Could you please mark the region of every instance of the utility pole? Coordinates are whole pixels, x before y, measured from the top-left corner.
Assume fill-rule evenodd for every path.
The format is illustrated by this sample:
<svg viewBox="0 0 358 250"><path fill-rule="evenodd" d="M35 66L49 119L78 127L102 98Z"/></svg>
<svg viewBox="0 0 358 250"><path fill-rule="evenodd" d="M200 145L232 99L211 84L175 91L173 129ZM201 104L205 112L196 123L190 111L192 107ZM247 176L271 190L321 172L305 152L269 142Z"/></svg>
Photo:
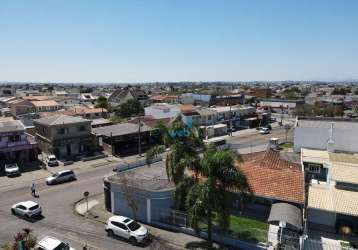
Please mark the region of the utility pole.
<svg viewBox="0 0 358 250"><path fill-rule="evenodd" d="M140 157L141 155L141 125L142 127L141 122L141 118L139 115L138 120L138 153Z"/></svg>

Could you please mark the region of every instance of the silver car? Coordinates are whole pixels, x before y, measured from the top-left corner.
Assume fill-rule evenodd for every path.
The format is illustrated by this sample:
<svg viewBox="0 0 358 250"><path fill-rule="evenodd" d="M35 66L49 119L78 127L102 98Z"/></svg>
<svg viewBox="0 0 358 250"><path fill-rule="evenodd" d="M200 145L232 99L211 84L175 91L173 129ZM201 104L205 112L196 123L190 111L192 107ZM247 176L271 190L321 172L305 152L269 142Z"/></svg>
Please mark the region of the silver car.
<svg viewBox="0 0 358 250"><path fill-rule="evenodd" d="M32 218L37 216L41 216L42 212L41 206L36 202L32 201L23 201L25 202L20 202L12 206L11 209L12 214L21 216L27 218Z"/></svg>
<svg viewBox="0 0 358 250"><path fill-rule="evenodd" d="M6 176L11 176L20 175L20 171L18 165L16 163L12 163L10 164L5 164L5 172Z"/></svg>
<svg viewBox="0 0 358 250"><path fill-rule="evenodd" d="M76 180L76 177L73 171L71 170L63 170L65 171L60 171L47 178L46 179L46 183L49 185L51 185L66 182Z"/></svg>

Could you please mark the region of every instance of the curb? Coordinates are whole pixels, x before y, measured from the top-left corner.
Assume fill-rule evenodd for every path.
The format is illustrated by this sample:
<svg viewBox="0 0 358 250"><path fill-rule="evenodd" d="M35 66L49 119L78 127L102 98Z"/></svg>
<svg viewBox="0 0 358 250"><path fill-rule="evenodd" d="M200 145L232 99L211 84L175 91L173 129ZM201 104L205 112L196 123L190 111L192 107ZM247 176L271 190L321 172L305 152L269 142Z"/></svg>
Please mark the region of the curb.
<svg viewBox="0 0 358 250"><path fill-rule="evenodd" d="M149 234L153 237L151 238L157 239L158 242L162 242L164 246L165 245L169 247L174 250L179 250L186 249L182 247L175 244L171 242L169 242L162 238L156 235L154 235L151 233ZM82 198L74 202L73 207L74 214L75 214L84 218L85 218L85 215L78 213L77 209L77 205L81 203L81 202L85 200L85 198ZM88 214L91 215L85 219L90 219L88 220L99 222L105 225L106 223L105 221L91 217L90 216L92 215L90 211L90 209ZM90 199L90 197L94 197L100 195L101 193L99 194L95 194L87 198Z"/></svg>

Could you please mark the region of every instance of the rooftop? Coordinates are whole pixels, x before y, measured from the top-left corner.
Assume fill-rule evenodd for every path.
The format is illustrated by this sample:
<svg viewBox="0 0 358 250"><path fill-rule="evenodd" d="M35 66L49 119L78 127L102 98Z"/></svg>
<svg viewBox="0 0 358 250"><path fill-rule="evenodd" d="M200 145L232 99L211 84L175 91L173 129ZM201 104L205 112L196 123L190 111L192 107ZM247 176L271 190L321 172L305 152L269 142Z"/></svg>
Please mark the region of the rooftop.
<svg viewBox="0 0 358 250"><path fill-rule="evenodd" d="M169 182L167 176L165 165L163 161L159 161L161 162L154 163L149 166L146 165L142 167L140 167L124 172L117 173L111 176L107 177L109 182L120 184L123 182L123 179L127 179L129 185L143 189L148 190L156 191L175 188L174 182Z"/></svg>
<svg viewBox="0 0 358 250"><path fill-rule="evenodd" d="M342 214L358 216L358 192L346 190L338 189L333 186L322 185L318 184L313 184L309 187L308 202L308 208L313 208Z"/></svg>
<svg viewBox="0 0 358 250"><path fill-rule="evenodd" d="M90 122L90 120L84 119L80 117L77 117L65 115L57 115L53 116L45 117L38 119L34 120L34 122L39 124L46 125L54 125L71 124L87 122Z"/></svg>
<svg viewBox="0 0 358 250"><path fill-rule="evenodd" d="M238 164L238 168L246 175L249 187L252 193L257 196L266 197L284 201L292 202L301 204L304 203L304 174L300 169L300 165L281 159L280 157L280 153L269 150L267 152L263 152L248 154L242 156L243 162Z"/></svg>
<svg viewBox="0 0 358 250"><path fill-rule="evenodd" d="M3 121L0 121L0 132L9 132L24 131L25 129L24 125L18 120L7 120Z"/></svg>
<svg viewBox="0 0 358 250"><path fill-rule="evenodd" d="M40 101L31 101L32 104L37 107L50 106L59 106L59 105L56 101L52 100L42 100Z"/></svg>
<svg viewBox="0 0 358 250"><path fill-rule="evenodd" d="M92 131L97 134L103 135L108 137L113 136L119 136L129 134L134 134L138 133L138 124L132 123L127 123L129 122L125 123L121 123L113 125L103 127L93 128ZM141 127L141 132L144 132L152 130L150 127L145 124L144 123Z"/></svg>

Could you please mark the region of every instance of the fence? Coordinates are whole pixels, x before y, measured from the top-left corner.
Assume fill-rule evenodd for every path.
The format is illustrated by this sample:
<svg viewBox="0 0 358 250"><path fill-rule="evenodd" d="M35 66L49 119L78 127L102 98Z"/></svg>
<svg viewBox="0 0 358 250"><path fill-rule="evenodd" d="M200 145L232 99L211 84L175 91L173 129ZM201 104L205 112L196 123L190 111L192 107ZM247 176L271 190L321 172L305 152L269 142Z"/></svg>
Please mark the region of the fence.
<svg viewBox="0 0 358 250"><path fill-rule="evenodd" d="M162 157L160 156L157 157L152 159L147 162L147 160L139 160L134 162L126 163L122 163L118 165L113 168L113 171L120 172L135 168L147 165L148 163L151 164L162 161Z"/></svg>

